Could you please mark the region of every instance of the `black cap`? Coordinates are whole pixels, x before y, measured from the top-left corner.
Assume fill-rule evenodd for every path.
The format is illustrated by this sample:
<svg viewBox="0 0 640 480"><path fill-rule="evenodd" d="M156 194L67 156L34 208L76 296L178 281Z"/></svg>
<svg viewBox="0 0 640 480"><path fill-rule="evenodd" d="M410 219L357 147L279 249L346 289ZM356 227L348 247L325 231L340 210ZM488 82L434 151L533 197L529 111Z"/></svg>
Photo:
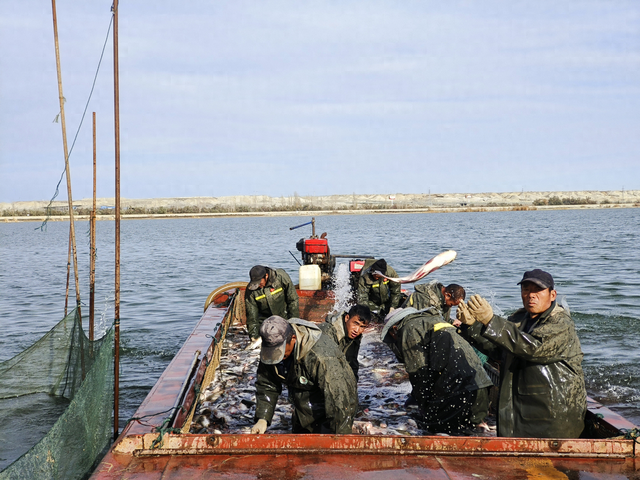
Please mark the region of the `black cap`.
<svg viewBox="0 0 640 480"><path fill-rule="evenodd" d="M540 269L534 269L534 270L525 272L523 278L518 284L519 285L526 282L531 282L543 288L547 288L554 289L554 281L552 276L548 273Z"/></svg>
<svg viewBox="0 0 640 480"><path fill-rule="evenodd" d="M373 263L369 269L370 272L380 271L381 273L385 274L387 269L387 264L385 260L384 259L380 259Z"/></svg>
<svg viewBox="0 0 640 480"><path fill-rule="evenodd" d="M259 330L262 341L260 359L263 363L271 365L279 363L284 357L287 340L287 333L291 327L287 320L279 316L274 315L264 320Z"/></svg>
<svg viewBox="0 0 640 480"><path fill-rule="evenodd" d="M256 290L259 286L260 281L266 276L267 272L267 268L261 265L257 265L252 267L249 274L250 276L250 283L245 287L249 290Z"/></svg>

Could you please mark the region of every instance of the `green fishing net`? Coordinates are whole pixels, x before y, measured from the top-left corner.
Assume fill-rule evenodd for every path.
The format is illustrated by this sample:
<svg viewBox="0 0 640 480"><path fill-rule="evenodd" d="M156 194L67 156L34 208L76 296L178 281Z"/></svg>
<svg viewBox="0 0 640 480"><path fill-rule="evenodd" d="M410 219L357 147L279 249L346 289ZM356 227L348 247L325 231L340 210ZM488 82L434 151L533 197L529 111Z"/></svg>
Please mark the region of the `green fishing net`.
<svg viewBox="0 0 640 480"><path fill-rule="evenodd" d="M75 309L31 347L9 360L0 363L0 480L19 479L71 479L82 478L109 444L112 434L114 333L112 328L99 340L89 341L82 328L81 320Z"/></svg>

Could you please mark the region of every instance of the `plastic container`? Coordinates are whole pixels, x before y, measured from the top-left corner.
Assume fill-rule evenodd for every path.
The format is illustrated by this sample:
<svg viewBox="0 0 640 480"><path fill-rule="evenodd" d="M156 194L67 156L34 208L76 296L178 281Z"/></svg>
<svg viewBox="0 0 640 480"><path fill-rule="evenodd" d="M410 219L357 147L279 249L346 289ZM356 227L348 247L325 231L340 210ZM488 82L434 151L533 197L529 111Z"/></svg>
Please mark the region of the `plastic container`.
<svg viewBox="0 0 640 480"><path fill-rule="evenodd" d="M321 271L319 265L304 265L300 266L299 271L299 290L321 290Z"/></svg>

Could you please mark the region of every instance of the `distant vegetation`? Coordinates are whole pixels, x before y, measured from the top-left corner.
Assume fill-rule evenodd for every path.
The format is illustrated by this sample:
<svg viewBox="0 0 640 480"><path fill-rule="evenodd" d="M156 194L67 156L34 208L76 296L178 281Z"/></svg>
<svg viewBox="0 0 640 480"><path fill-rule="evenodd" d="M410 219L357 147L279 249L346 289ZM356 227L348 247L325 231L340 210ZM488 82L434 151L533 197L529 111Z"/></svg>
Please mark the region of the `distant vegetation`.
<svg viewBox="0 0 640 480"><path fill-rule="evenodd" d="M548 199L538 199L533 202L533 205L538 206L550 205L554 206L561 205L582 205L597 204L597 202L589 197L583 197L585 198L577 197L563 197L553 196ZM601 203L610 203L606 200Z"/></svg>
<svg viewBox="0 0 640 480"><path fill-rule="evenodd" d="M463 211L485 211L489 208L498 208L512 210L535 210L538 206L591 205L599 203L589 197L565 197L553 196L547 199L537 199L527 206L519 202L455 203L455 202L433 204L429 201L422 200L401 202L375 203L357 202L355 195L352 203L333 204L327 201L316 203L297 196L292 201L264 204L255 203L251 204L225 204L206 207L190 206L173 207L167 206L149 207L122 207L121 214L125 217L129 215L214 214L261 213L332 211L363 210L393 210L400 211L408 209L422 209L428 211L445 211L453 208ZM0 210L0 217L28 216L42 217L47 215L52 217L68 215L68 206L57 206L48 209L44 208L25 210ZM115 215L115 208L102 206L97 211L97 216ZM75 214L81 216L90 216L91 212L89 208L78 208L74 209ZM608 205L615 203L605 199L601 201L600 205Z"/></svg>

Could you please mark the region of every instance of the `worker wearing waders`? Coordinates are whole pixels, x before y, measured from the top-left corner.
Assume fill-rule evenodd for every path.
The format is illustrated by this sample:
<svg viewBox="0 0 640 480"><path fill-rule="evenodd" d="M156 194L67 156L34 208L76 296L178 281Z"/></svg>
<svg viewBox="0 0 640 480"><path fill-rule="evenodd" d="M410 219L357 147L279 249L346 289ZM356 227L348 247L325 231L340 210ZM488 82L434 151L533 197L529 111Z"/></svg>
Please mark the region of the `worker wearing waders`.
<svg viewBox="0 0 640 480"><path fill-rule="evenodd" d="M252 342L259 339L259 329L264 319L276 314L286 319L299 316L299 299L295 288L288 274L282 269L275 269L261 265L257 265L250 269L250 281L246 288L245 297L246 321L247 330Z"/></svg>
<svg viewBox="0 0 640 480"><path fill-rule="evenodd" d="M381 332L381 340L389 346L399 361L404 364L412 386L414 395L423 417L424 428L432 433L469 434L474 427L472 416L478 396L478 390L492 385L478 357L467 341L462 338L451 324L444 321L436 309L419 311L411 307L396 309L385 318L385 324Z"/></svg>
<svg viewBox="0 0 640 480"><path fill-rule="evenodd" d="M397 273L392 267L388 266L384 259L375 260L371 259L366 261L361 272L358 282L357 295L357 304L368 306L379 322L394 308L398 308L403 298L401 290L401 284L396 282L392 282L379 275L381 273L389 277L398 277Z"/></svg>
<svg viewBox="0 0 640 480"><path fill-rule="evenodd" d="M506 319L496 315L487 301L478 295L472 296L466 305L462 302L458 307L457 318L469 326L465 334L470 341L490 357L500 361L501 383L498 408L497 429L498 436L511 437L559 438L579 438L584 428L584 419L586 411L586 394L582 364L583 355L573 321L568 310L557 304L553 276L539 269L525 272L520 283L523 307Z"/></svg>
<svg viewBox="0 0 640 480"><path fill-rule="evenodd" d="M256 398L255 425L251 428L251 433L263 434L272 421L278 397L282 391L282 384L285 384L294 407L292 419L292 433L313 433L350 434L358 403L355 377L343 354L330 336L326 334L314 323L298 319L286 320L278 316L272 316L264 321L259 331L262 341L256 384Z"/></svg>
<svg viewBox="0 0 640 480"><path fill-rule="evenodd" d="M371 313L369 307L362 305L353 305L347 313L343 312L335 313L327 316L325 323L319 325L322 330L331 336L345 356L347 361L351 367L357 382L359 368L358 357L363 331L369 324L371 320Z"/></svg>

